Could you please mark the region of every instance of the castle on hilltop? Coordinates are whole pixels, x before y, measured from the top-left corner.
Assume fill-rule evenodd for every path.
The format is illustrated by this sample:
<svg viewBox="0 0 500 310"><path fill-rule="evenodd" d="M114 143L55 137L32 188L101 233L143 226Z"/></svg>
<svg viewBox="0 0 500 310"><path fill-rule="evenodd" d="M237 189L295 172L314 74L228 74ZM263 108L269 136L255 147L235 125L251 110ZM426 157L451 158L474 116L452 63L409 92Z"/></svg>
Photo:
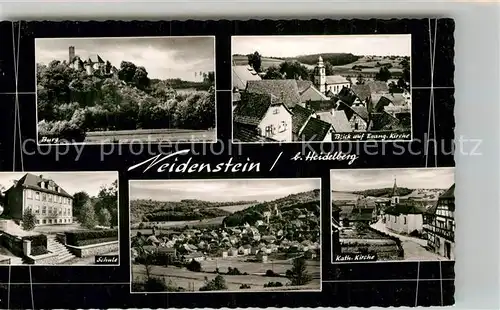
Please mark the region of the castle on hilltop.
<svg viewBox="0 0 500 310"><path fill-rule="evenodd" d="M69 66L75 70L85 70L88 75L92 75L96 73L105 74L109 75L112 74L117 74L118 70L114 65L113 67L109 61L104 61L98 54L90 55L87 59L83 59L75 54L75 46L69 46L69 60L68 62Z"/></svg>

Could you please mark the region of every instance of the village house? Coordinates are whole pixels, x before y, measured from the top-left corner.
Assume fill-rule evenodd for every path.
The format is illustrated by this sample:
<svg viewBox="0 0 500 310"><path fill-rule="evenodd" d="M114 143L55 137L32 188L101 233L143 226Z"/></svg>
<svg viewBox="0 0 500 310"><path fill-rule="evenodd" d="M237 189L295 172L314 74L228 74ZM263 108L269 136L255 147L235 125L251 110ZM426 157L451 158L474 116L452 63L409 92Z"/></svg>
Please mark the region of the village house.
<svg viewBox="0 0 500 310"><path fill-rule="evenodd" d="M240 91L245 91L248 81L260 81L261 78L251 65L234 65L233 63L232 70L232 81L233 89Z"/></svg>
<svg viewBox="0 0 500 310"><path fill-rule="evenodd" d="M267 139L271 139L275 141L292 141L292 113L288 107L282 101L271 95L251 93L244 93L240 103L233 112L233 139L241 141L258 140L262 137Z"/></svg>
<svg viewBox="0 0 500 310"><path fill-rule="evenodd" d="M351 84L345 77L338 75L326 75L326 70L323 59L320 55L317 64L314 70L314 84L319 90L321 94L331 93L332 95L336 95L344 88L350 88Z"/></svg>
<svg viewBox="0 0 500 310"><path fill-rule="evenodd" d="M414 205L410 202L401 203L397 188L396 180L395 178L391 198L390 207L385 210L385 226L389 229L398 233L410 234L415 232L422 233L423 229L423 218L424 210Z"/></svg>
<svg viewBox="0 0 500 310"><path fill-rule="evenodd" d="M31 210L36 218L36 225L59 224L69 224L73 222L73 197L69 194L59 185L52 180L39 175L27 173L20 179L15 182L5 193L5 208L4 213L14 219L21 220L26 210Z"/></svg>
<svg viewBox="0 0 500 310"><path fill-rule="evenodd" d="M305 80L297 80L297 84L301 102L303 103L309 101L326 101L331 99L323 93L318 90L314 85L313 82Z"/></svg>
<svg viewBox="0 0 500 310"><path fill-rule="evenodd" d="M455 185L454 183L446 192L439 197L433 219L426 228L426 232L428 240L428 245L432 250L434 252L446 258L454 260L455 236L455 197L454 193Z"/></svg>
<svg viewBox="0 0 500 310"><path fill-rule="evenodd" d="M248 93L271 95L290 108L298 104L302 104L299 91L298 85L296 80L292 79L274 79L272 80L248 81L247 86L245 92Z"/></svg>

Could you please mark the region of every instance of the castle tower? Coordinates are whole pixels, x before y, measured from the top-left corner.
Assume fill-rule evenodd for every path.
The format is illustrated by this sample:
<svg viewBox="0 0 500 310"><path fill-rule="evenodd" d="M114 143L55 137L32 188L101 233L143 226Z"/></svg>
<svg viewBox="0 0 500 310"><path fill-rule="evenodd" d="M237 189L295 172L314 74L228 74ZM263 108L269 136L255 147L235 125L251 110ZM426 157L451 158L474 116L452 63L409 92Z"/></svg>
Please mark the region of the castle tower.
<svg viewBox="0 0 500 310"><path fill-rule="evenodd" d="M395 205L399 203L399 196L397 187L396 178L395 176L394 181L394 183L393 188L391 194L391 205Z"/></svg>
<svg viewBox="0 0 500 310"><path fill-rule="evenodd" d="M317 66L316 65L314 72L315 70L314 82L315 84L319 89L321 93L326 93L326 72L322 57L320 56L319 55Z"/></svg>
<svg viewBox="0 0 500 310"><path fill-rule="evenodd" d="M73 46L69 46L69 61L70 65L71 63L75 57L75 47Z"/></svg>

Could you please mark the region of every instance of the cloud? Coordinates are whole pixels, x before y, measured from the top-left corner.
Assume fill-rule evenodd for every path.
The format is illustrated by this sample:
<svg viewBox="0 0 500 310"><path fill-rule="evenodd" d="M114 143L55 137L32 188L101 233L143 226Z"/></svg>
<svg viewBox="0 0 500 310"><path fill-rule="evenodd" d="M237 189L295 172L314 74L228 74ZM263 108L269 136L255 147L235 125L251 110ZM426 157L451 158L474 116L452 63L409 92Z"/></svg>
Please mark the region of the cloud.
<svg viewBox="0 0 500 310"><path fill-rule="evenodd" d="M392 187L394 183L394 178L396 178L398 186L409 188L437 188L448 189L454 182L454 168L422 168L414 169L410 168L408 169L369 169L347 170L332 170L330 174L331 178L331 188L335 191L355 191L378 188L385 188Z"/></svg>
<svg viewBox="0 0 500 310"><path fill-rule="evenodd" d="M108 60L119 69L121 61L129 61L146 68L150 78L157 78L161 79L176 78L193 81L202 79L198 73L202 72L215 71L215 37L138 37L136 38L64 38L36 39L35 50L36 62L47 64L54 60L69 60L69 46L74 46L76 55L85 58L97 54L104 60Z"/></svg>
<svg viewBox="0 0 500 310"><path fill-rule="evenodd" d="M196 199L208 201L227 201L250 200L267 201L293 194L320 188L320 179L250 179L248 180L166 180L130 181L130 195L131 199L149 199L167 201L178 201L184 199Z"/></svg>
<svg viewBox="0 0 500 310"><path fill-rule="evenodd" d="M261 55L271 57L293 57L304 55L322 53L351 53L355 55L400 56L411 56L411 35L326 35L324 36L238 36L232 37L232 54L241 54L245 55L258 51Z"/></svg>
<svg viewBox="0 0 500 310"><path fill-rule="evenodd" d="M80 191L84 191L91 196L97 196L101 186L109 186L118 179L118 172L28 172L35 175L43 175L44 178L51 179L60 186L67 192L72 195ZM6 190L13 185L13 180L18 180L24 176L27 172L0 172L0 185L4 186Z"/></svg>

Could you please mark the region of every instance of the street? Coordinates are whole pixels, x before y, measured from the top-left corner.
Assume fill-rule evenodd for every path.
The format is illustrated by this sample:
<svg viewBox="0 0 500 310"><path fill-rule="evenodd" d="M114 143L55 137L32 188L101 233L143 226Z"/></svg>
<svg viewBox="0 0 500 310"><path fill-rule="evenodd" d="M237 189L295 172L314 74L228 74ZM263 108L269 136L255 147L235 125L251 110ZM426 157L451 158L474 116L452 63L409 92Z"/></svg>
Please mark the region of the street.
<svg viewBox="0 0 500 310"><path fill-rule="evenodd" d="M448 260L447 258L440 256L425 249L427 241L422 239L398 234L388 229L382 221L381 219L376 223L371 225L372 228L387 234L398 238L401 240L404 251L404 260L425 261Z"/></svg>

